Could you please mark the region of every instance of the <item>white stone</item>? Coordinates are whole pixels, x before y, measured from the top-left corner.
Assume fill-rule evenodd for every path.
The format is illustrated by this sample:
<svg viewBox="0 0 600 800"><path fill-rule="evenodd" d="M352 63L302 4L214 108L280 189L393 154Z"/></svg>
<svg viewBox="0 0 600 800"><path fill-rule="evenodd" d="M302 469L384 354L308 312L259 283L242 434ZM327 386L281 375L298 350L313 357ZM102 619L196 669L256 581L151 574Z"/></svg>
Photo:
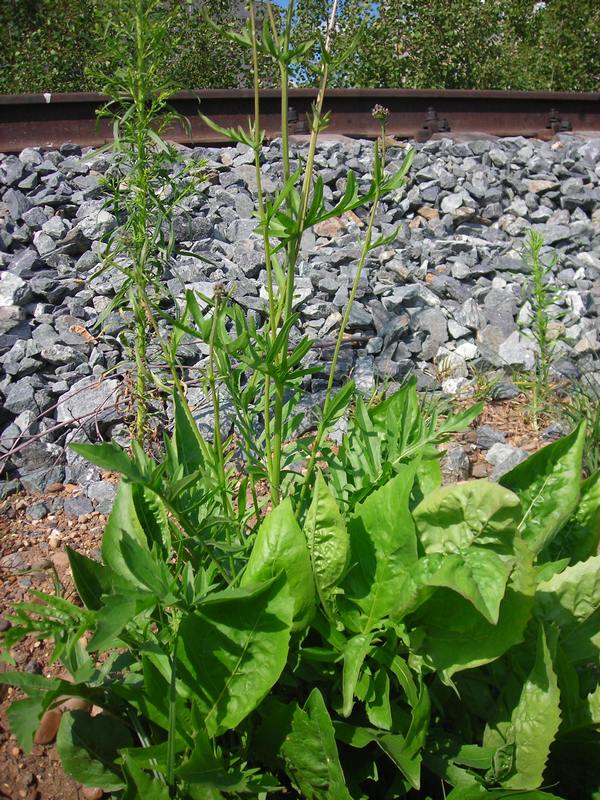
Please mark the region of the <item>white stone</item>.
<svg viewBox="0 0 600 800"><path fill-rule="evenodd" d="M25 281L18 276L8 272L2 272L0 275L0 307L14 306L18 305L20 297L24 294L26 285Z"/></svg>
<svg viewBox="0 0 600 800"><path fill-rule="evenodd" d="M479 351L477 345L471 342L462 342L456 346L455 350L456 354L460 355L465 361L473 360L477 355Z"/></svg>
<svg viewBox="0 0 600 800"><path fill-rule="evenodd" d="M528 370L533 369L535 362L535 355L530 344L516 330L499 346L498 353L505 365L519 365Z"/></svg>

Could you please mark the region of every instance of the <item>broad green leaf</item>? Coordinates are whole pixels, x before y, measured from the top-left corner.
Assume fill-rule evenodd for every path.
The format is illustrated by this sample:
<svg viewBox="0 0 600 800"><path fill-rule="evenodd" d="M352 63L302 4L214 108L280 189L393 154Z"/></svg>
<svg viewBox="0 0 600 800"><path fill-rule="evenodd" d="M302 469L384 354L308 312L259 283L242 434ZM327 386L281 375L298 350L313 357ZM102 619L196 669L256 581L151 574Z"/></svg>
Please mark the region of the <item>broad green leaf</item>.
<svg viewBox="0 0 600 800"><path fill-rule="evenodd" d="M518 494L522 507L522 515L517 529L532 550L537 554L550 542L569 519L577 507L580 493L582 455L585 438L585 423L582 422L570 435L541 449L501 478L500 484Z"/></svg>
<svg viewBox="0 0 600 800"><path fill-rule="evenodd" d="M118 489L110 516L105 529L102 544L102 556L104 563L118 575L134 587L145 588L143 583L133 574L127 564L123 554L123 542L128 539L133 539L142 547L147 548L147 539L139 521L134 501L134 489L132 484L122 481Z"/></svg>
<svg viewBox="0 0 600 800"><path fill-rule="evenodd" d="M515 494L496 484L483 480L478 480L441 487L431 493L415 508L413 515L419 538L426 553L463 553L473 544L493 551L501 555L511 555L513 551L512 542L521 516L519 499Z"/></svg>
<svg viewBox="0 0 600 800"><path fill-rule="evenodd" d="M336 590L347 568L349 550L349 538L345 523L334 498L329 490L321 473L317 472L312 501L307 513L304 530L309 549L315 583L321 602L329 614L334 614Z"/></svg>
<svg viewBox="0 0 600 800"><path fill-rule="evenodd" d="M511 568L511 563L492 551L477 547L471 547L462 554L446 555L435 553L420 560L418 574L425 587L445 587L458 593L471 603L490 623L497 624L501 602L504 595Z"/></svg>
<svg viewBox="0 0 600 800"><path fill-rule="evenodd" d="M523 686L519 701L511 716L511 724L509 730L509 741L515 744L514 773L502 784L508 788L523 789L536 789L542 784L544 772L549 753L560 724L560 696L557 680L543 627L540 625L535 663Z"/></svg>
<svg viewBox="0 0 600 800"><path fill-rule="evenodd" d="M561 644L570 659L577 662L596 658L600 647L600 556L595 556L565 569L539 585L535 600L535 612L538 617L561 628Z"/></svg>
<svg viewBox="0 0 600 800"><path fill-rule="evenodd" d="M301 796L307 800L351 800L351 796L347 789L338 754L333 726L322 696L316 687L310 694L303 709L297 707L292 718L292 729L282 745L282 754L285 761L287 772L297 786Z"/></svg>
<svg viewBox="0 0 600 800"><path fill-rule="evenodd" d="M579 504L574 514L556 536L542 555L555 560L566 556L570 558L571 562L582 561L597 554L600 543L600 470L582 482Z"/></svg>
<svg viewBox="0 0 600 800"><path fill-rule="evenodd" d="M122 645L120 635L127 625L137 614L156 604L156 599L150 595L141 595L113 593L107 599L98 615L95 633L88 644L88 651L102 651Z"/></svg>
<svg viewBox="0 0 600 800"><path fill-rule="evenodd" d="M353 705L354 695L361 671L366 657L370 649L373 636L361 634L353 637L349 640L344 650L343 661L343 676L342 680L343 696L343 716L347 717L351 714Z"/></svg>
<svg viewBox="0 0 600 800"><path fill-rule="evenodd" d="M564 800L556 795L541 791L522 791L488 790L478 784L477 786L459 787L454 788L446 797L446 800Z"/></svg>
<svg viewBox="0 0 600 800"><path fill-rule="evenodd" d="M14 734L25 753L30 753L33 746L33 738L39 726L42 715L45 709L45 699L43 694L39 693L29 697L14 701L8 708L7 715L12 733Z"/></svg>
<svg viewBox="0 0 600 800"><path fill-rule="evenodd" d="M98 787L108 791L121 789L126 785L121 768L117 762L120 750L133 746L133 741L129 729L117 718L103 714L93 717L83 711L74 711L63 714L57 738L56 747L64 769L70 775L85 786Z"/></svg>
<svg viewBox="0 0 600 800"><path fill-rule="evenodd" d="M255 585L271 579L284 572L286 576L289 589L294 601L294 621L292 630L303 630L314 616L316 599L310 556L305 538L295 518L290 499L286 498L267 515L259 528L241 583L242 587Z"/></svg>
<svg viewBox="0 0 600 800"><path fill-rule="evenodd" d="M379 669L370 678L368 691L365 701L365 707L368 719L372 725L385 730L391 730L393 721L390 700L390 681L388 673L386 669Z"/></svg>
<svg viewBox="0 0 600 800"><path fill-rule="evenodd" d="M203 715L207 731L211 737L219 735L235 727L261 702L278 678L286 663L294 606L285 575L276 580L252 590L225 591L213 594L193 613L184 618L180 626L177 652L179 677L194 692L194 701Z"/></svg>
<svg viewBox="0 0 600 800"><path fill-rule="evenodd" d="M420 496L424 497L440 487L442 483L442 473L439 458L433 458L427 457L419 460L417 464L416 477L416 482L420 490Z"/></svg>
<svg viewBox="0 0 600 800"><path fill-rule="evenodd" d="M342 602L344 623L353 631L367 633L381 620L393 613L398 607L403 583L413 570L417 560L417 544L413 522L409 509L409 501L415 475L415 464L399 466L398 474L356 507L355 512L348 525L350 537L350 567L343 583L345 595Z"/></svg>
<svg viewBox="0 0 600 800"><path fill-rule="evenodd" d="M600 555L575 564L554 575L548 580L539 584L536 596L536 612L546 620L557 624L563 628L570 628L587 620L600 606Z"/></svg>
<svg viewBox="0 0 600 800"><path fill-rule="evenodd" d="M135 707L140 709L144 716L168 732L170 721L169 715L170 709L170 659L165 654L163 659L169 672L167 676L159 669L152 654L147 653L142 656L143 679L143 689L135 699L128 698ZM193 729L190 711L183 698L184 691L177 691L175 702L175 741L176 749L183 749L186 744L190 746ZM185 688L176 683L176 688L181 689Z"/></svg>
<svg viewBox="0 0 600 800"><path fill-rule="evenodd" d="M176 771L176 775L187 783L198 786L230 792L244 791L248 789L247 782L242 772L238 770L228 770L222 757L215 755L213 744L204 731L199 731L196 735L194 748L190 756Z"/></svg>
<svg viewBox="0 0 600 800"><path fill-rule="evenodd" d="M421 627L410 634L415 648L425 665L441 673L441 678L447 683L453 674L494 661L523 639L525 628L530 617L535 586L533 568L524 555L518 562L510 579L501 605L497 624L491 624L466 600L454 592L439 588L426 603L420 607L411 619L413 624Z"/></svg>
<svg viewBox="0 0 600 800"><path fill-rule="evenodd" d="M72 575L78 593L85 606L90 609L97 610L101 608L101 597L110 591L112 583L109 570L102 564L68 547L66 547Z"/></svg>
<svg viewBox="0 0 600 800"><path fill-rule="evenodd" d="M124 796L124 800L139 800L140 797L146 800L169 800L169 791L167 786L156 779L155 775L148 774L135 762L130 753L123 754L123 763L125 768L127 784L127 790Z"/></svg>

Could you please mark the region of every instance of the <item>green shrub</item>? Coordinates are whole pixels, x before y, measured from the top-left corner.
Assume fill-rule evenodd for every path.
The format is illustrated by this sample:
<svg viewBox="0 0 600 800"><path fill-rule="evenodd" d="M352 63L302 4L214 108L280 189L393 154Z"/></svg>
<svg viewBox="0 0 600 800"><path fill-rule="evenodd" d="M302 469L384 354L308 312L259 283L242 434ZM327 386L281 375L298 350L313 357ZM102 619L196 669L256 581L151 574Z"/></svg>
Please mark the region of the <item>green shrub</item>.
<svg viewBox="0 0 600 800"><path fill-rule="evenodd" d="M584 427L540 451L495 484L483 480L441 487L434 461L417 454L395 464L388 477L352 504L336 486L368 483L370 455L365 453L340 483L344 459L324 477L318 473L307 512L299 516L288 497L254 526L249 519L236 536L213 510L218 503L185 411L179 406L175 433L159 466L137 451L133 459L115 445L77 446L98 465L121 472L123 479L104 535L101 564L70 550L71 567L84 607L37 593L38 603L18 606L4 643L8 649L27 633L55 640L54 656L72 673L73 683L20 673L0 674L0 681L23 688L28 699L14 701L8 716L22 746L28 751L41 714L68 696L81 697L103 708L99 717L76 711L63 714L57 745L65 770L82 783L102 787L120 797L178 798L264 796L286 787L307 798L447 797L454 798L507 797L592 797L599 719L598 661L600 474L580 483ZM368 413L369 423L361 425L359 412L345 445L348 452L361 453L361 439L372 425L373 447L389 419L410 402L413 385ZM568 533L570 550L555 561L552 553ZM406 419L394 441L412 436ZM534 789L556 784L553 795Z"/></svg>

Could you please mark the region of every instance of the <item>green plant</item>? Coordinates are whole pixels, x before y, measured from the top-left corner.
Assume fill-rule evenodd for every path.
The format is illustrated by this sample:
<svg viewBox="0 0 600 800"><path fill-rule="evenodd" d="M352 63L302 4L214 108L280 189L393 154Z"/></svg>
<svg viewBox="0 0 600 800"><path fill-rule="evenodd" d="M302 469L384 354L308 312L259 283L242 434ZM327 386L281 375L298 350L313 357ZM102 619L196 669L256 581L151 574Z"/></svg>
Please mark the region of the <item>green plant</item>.
<svg viewBox="0 0 600 800"><path fill-rule="evenodd" d="M594 377L584 376L570 388L565 402L561 404L562 417L573 427L579 424L582 420L586 422L587 433L583 458L584 469L587 475L591 475L600 469L600 385Z"/></svg>
<svg viewBox="0 0 600 800"><path fill-rule="evenodd" d="M84 607L37 592L37 602L18 606L3 640L7 651L26 634L55 640L54 656L71 672L72 682L15 672L0 675L0 680L25 690L27 697L12 704L8 717L21 745L28 751L41 715L67 697L80 697L103 709L97 717L81 711L63 712L57 745L65 769L78 780L128 798L276 797L281 789L307 798L448 797L460 800L488 797L592 797L600 720L597 656L600 473L581 483L580 475L585 426L533 455L495 485L483 480L443 487L420 448L353 504L335 501L335 486L318 473L307 512L300 518L289 497L272 509L244 540L226 542L218 525L210 526L210 494L202 493L203 469L195 470L189 454L196 449L182 409L163 464L154 464L138 447L131 458L116 445L78 446L78 451L124 475L102 544L102 565L70 550L71 569ZM346 482L355 486L357 472L370 470L368 453L356 464L350 462ZM349 432L347 449L360 454L363 434ZM186 520L193 507L201 522L188 532ZM570 553L555 558L567 535ZM200 494L197 504L190 503L190 490Z"/></svg>
<svg viewBox="0 0 600 800"><path fill-rule="evenodd" d="M183 214L182 206L185 200L196 188L202 164L183 163L174 146L163 140L170 127L183 122L167 103L177 88L163 73L163 63L173 44L172 27L173 15L166 12L162 0L136 0L132 3L112 0L105 4L97 21L97 30L109 70L91 73L110 100L100 111L98 116L112 120L114 141L107 147L112 155L110 176L104 186L107 197L105 205L116 217L118 225L105 236L100 273L110 268L118 270L123 276L122 286L101 317L100 322L116 309L131 315L131 325L124 342L134 357L135 437L142 444L146 436L150 389L157 378L149 352L150 343L162 343L154 309L165 299L164 272L175 252L176 240L173 224L175 213Z"/></svg>
<svg viewBox="0 0 600 800"><path fill-rule="evenodd" d="M64 711L56 744L65 770L84 784L100 787L125 800L215 800L222 797L287 795L326 800L409 797L557 797L538 788L554 781L564 796L584 797L595 780L585 761L597 746L599 721L597 659L600 474L580 481L585 424L506 474L499 485L483 481L441 487L438 446L470 424L482 406L440 418L438 405L420 403L414 378L379 404L364 404L349 381L334 392L338 356L348 314L342 320L315 433L298 436L303 379L317 369L305 362L312 342L294 335L295 267L305 229L360 204L372 204L351 298L369 253L395 236L375 232L376 207L381 197L401 187L411 156L389 177L385 171L385 109L375 109L382 133L374 148L372 182L362 196L352 173L332 208L325 203L323 183L312 175L318 136L327 121L323 109L327 74L334 64L327 33L319 41L323 60L307 155L293 172L287 144L286 91L282 91L284 174L281 189L272 197L262 190L259 88L255 79L255 118L248 130L217 130L255 151L258 230L264 242L267 283L266 313L262 326L247 319L221 288L210 299L188 292L180 316L169 315L146 287L138 298L152 326L158 320L173 326L160 343L172 375L174 431L165 435L162 457L151 458L135 438L130 453L113 443L73 446L77 453L123 476L103 538L101 563L69 550L71 570L83 607L60 596L32 592L36 601L19 604L3 637L4 655L28 635L53 642L53 657L70 673L71 681L14 672L0 674L0 680L26 692L8 711L12 728L27 751L43 713L76 696L102 709L95 717L81 711ZM226 33L250 49L257 76L259 54L273 59L286 83L290 64L314 44L291 44L291 3L281 29L268 9L259 33L253 4L246 30ZM183 336L193 336L207 345L206 393L212 403L214 435L208 442L197 428L178 377L177 352ZM223 390L235 407L234 434L221 436ZM344 414L349 428L338 448L327 434ZM159 218L169 226L172 209Z"/></svg>
<svg viewBox="0 0 600 800"><path fill-rule="evenodd" d="M540 415L544 410L552 393L551 376L551 368L555 355L557 339L551 332L552 321L551 308L558 298L559 289L551 283L553 270L557 262L557 255L547 263L543 261L541 253L544 246L543 236L540 232L532 228L529 233L523 249L523 259L531 271L531 282L528 287L529 301L531 310L530 335L536 347L534 372L531 384L531 417L537 431Z"/></svg>

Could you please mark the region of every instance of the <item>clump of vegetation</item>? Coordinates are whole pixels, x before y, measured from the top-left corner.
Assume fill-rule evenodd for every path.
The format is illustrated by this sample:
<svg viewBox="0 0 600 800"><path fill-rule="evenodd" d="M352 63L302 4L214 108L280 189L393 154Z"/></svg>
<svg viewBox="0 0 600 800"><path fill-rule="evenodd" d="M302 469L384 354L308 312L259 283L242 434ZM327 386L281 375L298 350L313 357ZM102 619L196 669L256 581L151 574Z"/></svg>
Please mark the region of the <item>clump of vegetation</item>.
<svg viewBox="0 0 600 800"><path fill-rule="evenodd" d="M596 91L600 78L600 9L595 0L463 0L459 2L404 0L340 0L333 49L350 54L331 71L330 84L339 87L465 88L576 91ZM102 0L5 0L0 11L0 47L6 67L0 74L0 91L11 93L98 89L100 85L86 77L85 68L104 62L105 55L90 31L94 8L106 14ZM172 30L176 40L180 31L185 37L174 43L163 69L170 79L187 89L250 86L252 82L252 66L239 42L221 40L204 22L198 6L222 24L232 22L244 7L234 0L202 0L202 4L180 0L164 2L174 14ZM316 0L299 0L291 33L293 41L306 41L325 28L332 4ZM296 85L314 85L320 51L317 43L293 69ZM261 77L269 86L277 83L279 66L261 61ZM267 2L257 2L258 16L266 15ZM361 46L352 45L359 33ZM279 13L279 6L274 6L271 13Z"/></svg>
<svg viewBox="0 0 600 800"><path fill-rule="evenodd" d="M184 200L195 191L202 168L200 163L183 163L175 147L163 140L170 128L187 124L169 106L168 100L178 88L164 75L163 65L172 45L173 13L165 13L163 0L136 0L132 3L109 0L96 24L110 71L98 71L94 76L110 100L98 113L112 122L113 140L107 147L111 154L111 171L104 187L107 194L105 206L117 219L117 227L105 236L100 273L114 268L124 276L119 291L100 317L99 324L116 309L131 318L124 343L134 360L135 438L142 445L148 432L148 411L151 392L157 381L149 348L152 343L164 359L173 353L163 346L155 312L165 296L164 274L176 251L175 215L182 217ZM177 361L169 358L174 374Z"/></svg>
<svg viewBox="0 0 600 800"><path fill-rule="evenodd" d="M154 125L157 98L129 66L115 78L115 88L126 75L144 102L119 105L116 117L123 138L138 130L142 137L125 146L126 182L148 196L125 206L133 271L143 265L145 274L126 273L129 296L153 327L157 319L172 327L162 349L172 369L173 432L165 436L162 456L150 458L138 437L128 451L113 443L72 445L76 452L122 478L103 538L101 563L69 549L70 566L82 606L56 594L32 593L35 601L16 606L3 642L6 661L13 646L29 635L54 642L53 656L71 675L70 681L17 672L0 673L0 680L26 692L9 710L10 725L27 752L43 714L75 696L102 710L93 717L83 710L63 711L56 745L64 767L75 779L126 800L199 800L290 795L321 800L420 797L471 800L506 797L557 798L542 787L553 786L565 798L590 797L595 789L594 758L600 724L598 658L600 472L580 480L586 424L527 459L495 484L484 480L441 486L440 445L472 423L482 405L442 417L419 401L414 378L379 403L365 404L349 380L336 390L337 363L349 310L342 320L315 431L301 436L303 379L317 370L306 361L312 342L296 335L295 290L296 266L304 232L315 224L363 205L370 207L351 302L368 255L395 237L377 235L376 212L381 198L400 191L413 156L409 151L396 173L387 172L385 147L386 109L374 109L382 131L374 146L371 184L362 195L352 171L335 205L325 202L323 180L313 174L318 137L326 126L325 89L336 60L330 50L336 19L335 2L325 34L319 34L319 89L310 120L310 142L294 170L287 135L287 87L291 70L316 44L292 42L293 1L282 21L268 12L259 28L253 2L245 30L221 32L248 49L254 68L255 116L247 129L214 129L254 151L256 171L257 230L264 244L267 297L262 324L247 319L222 286L211 299L188 292L180 316L167 314L152 287L162 265L134 243L146 236L150 253L160 253L175 206L160 204L154 181L162 144ZM271 196L262 187L258 64L261 57L272 59L282 79L283 179ZM209 355L204 385L213 410L213 437L201 436L176 375L177 348L184 334L205 343ZM136 29L165 23L154 0L135 0L147 13ZM234 436L222 435L221 393L235 406ZM343 415L349 426L339 446L328 435ZM150 114L138 129L135 114Z"/></svg>
<svg viewBox="0 0 600 800"><path fill-rule="evenodd" d="M551 283L553 270L557 262L557 256L553 256L549 261L543 261L542 254L544 243L543 237L539 231L531 229L527 237L523 251L523 258L530 270L530 282L527 287L531 319L528 324L530 336L535 344L535 362L532 380L528 382L531 395L531 416L535 429L538 430L540 417L547 409L548 403L553 396L551 369L554 360L559 339L552 330L552 325L556 323L556 315L552 315L551 310L558 300L560 289Z"/></svg>

